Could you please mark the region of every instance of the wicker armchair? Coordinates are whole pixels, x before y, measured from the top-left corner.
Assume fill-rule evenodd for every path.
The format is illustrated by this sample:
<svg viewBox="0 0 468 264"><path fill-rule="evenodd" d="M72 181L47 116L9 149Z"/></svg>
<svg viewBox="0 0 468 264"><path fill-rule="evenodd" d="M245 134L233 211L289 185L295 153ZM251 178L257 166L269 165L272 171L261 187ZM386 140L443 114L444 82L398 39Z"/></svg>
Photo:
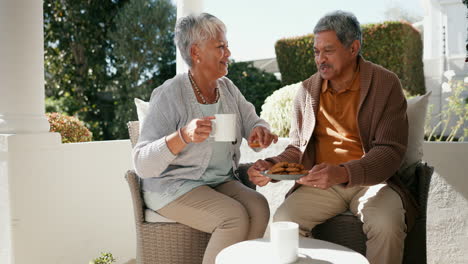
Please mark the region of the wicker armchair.
<svg viewBox="0 0 468 264"><path fill-rule="evenodd" d="M136 258L138 264L167 264L172 263L176 264L191 263L202 263L204 252L211 235L175 222L171 223L167 222L147 222L145 219L145 210L150 210L145 207L141 194L139 177L132 171L127 171L126 178L130 187L133 204L136 228L137 248L137 254Z"/></svg>
<svg viewBox="0 0 468 264"><path fill-rule="evenodd" d="M426 164L420 163L416 168L415 175L410 182L406 183L419 205L422 214L417 218L414 227L407 235L405 241L403 264L418 263L426 263L426 214L428 193L431 177L434 169ZM367 238L362 230L362 222L356 217L350 213L345 213L334 217L323 223L317 226L312 230L312 234L315 238L324 240L342 245L352 249L364 255L366 254L366 244Z"/></svg>
<svg viewBox="0 0 468 264"><path fill-rule="evenodd" d="M137 254L136 258L138 264L191 264L202 263L202 261L207 244L212 234L203 232L165 218L159 215L145 206L142 198L140 184L140 179L133 170L128 170L125 177L129 185L132 199L136 226L137 250ZM132 145L133 147L138 140L139 132L139 121L132 121L127 124ZM251 188L252 186L247 184L246 171L249 165L245 164L240 166L238 171L242 181Z"/></svg>

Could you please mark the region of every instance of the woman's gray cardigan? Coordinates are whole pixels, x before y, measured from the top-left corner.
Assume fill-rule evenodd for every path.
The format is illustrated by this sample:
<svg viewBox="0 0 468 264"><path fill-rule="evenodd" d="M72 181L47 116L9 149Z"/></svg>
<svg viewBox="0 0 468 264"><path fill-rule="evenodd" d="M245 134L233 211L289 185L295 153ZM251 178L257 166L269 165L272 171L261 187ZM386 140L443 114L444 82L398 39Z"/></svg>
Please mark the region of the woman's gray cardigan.
<svg viewBox="0 0 468 264"><path fill-rule="evenodd" d="M199 179L206 170L212 154L211 144L214 138L210 138L201 143L191 143L187 146L177 155L173 155L166 145L165 137L187 124L193 119L203 117L201 108L197 101L187 73L177 75L157 88L152 92L148 114L142 125L139 140L133 150L133 158L136 171L143 180L142 187L144 191L156 192L168 195L178 188L184 181L192 179ZM236 171L239 162L241 138L247 138L254 127L259 126L269 127L268 123L258 117L252 104L247 101L236 86L226 76L217 80L220 94L220 100L223 113L233 113L237 115L237 122L236 141L232 143L231 151L233 160L233 171Z"/></svg>

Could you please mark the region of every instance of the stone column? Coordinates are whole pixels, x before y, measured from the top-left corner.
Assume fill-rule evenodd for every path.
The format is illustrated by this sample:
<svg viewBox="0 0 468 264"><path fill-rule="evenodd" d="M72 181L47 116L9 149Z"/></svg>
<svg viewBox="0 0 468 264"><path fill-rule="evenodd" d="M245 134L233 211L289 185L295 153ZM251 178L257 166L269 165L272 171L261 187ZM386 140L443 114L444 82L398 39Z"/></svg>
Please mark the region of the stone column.
<svg viewBox="0 0 468 264"><path fill-rule="evenodd" d="M0 0L0 7L0 128L0 134L24 134L49 132L49 124L45 116L44 101L44 60L43 37L43 1L14 0Z"/></svg>
<svg viewBox="0 0 468 264"><path fill-rule="evenodd" d="M201 13L203 9L203 0L177 0L177 19L178 19L192 13ZM188 66L183 60L178 49L177 48L176 65L176 70L177 74L187 72L188 70Z"/></svg>

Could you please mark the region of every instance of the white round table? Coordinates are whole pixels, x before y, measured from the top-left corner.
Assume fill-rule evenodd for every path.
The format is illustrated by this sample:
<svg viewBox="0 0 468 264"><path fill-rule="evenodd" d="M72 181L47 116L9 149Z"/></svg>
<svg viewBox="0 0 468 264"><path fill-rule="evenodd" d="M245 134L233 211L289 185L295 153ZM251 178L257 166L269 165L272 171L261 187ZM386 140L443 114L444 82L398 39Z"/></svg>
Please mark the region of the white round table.
<svg viewBox="0 0 468 264"><path fill-rule="evenodd" d="M368 260L363 255L348 248L340 245L321 240L301 237L299 239L299 257L295 264L309 263L320 264L369 264ZM274 258L272 246L269 239L264 238L260 239L245 241L232 245L222 250L216 257L216 264L228 264L273 263L278 263Z"/></svg>

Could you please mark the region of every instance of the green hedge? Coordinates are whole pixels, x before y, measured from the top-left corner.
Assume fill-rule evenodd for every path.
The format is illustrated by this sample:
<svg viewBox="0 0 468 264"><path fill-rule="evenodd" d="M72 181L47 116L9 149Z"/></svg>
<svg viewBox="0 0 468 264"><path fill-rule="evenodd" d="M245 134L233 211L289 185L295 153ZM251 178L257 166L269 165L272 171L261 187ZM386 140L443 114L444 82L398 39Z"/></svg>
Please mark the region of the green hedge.
<svg viewBox="0 0 468 264"><path fill-rule="evenodd" d="M306 79L312 75L316 70L313 47L314 41L314 34L310 34L304 36L278 40L275 45L276 57L279 69L281 73L281 77L283 85L293 84Z"/></svg>
<svg viewBox="0 0 468 264"><path fill-rule="evenodd" d="M362 54L365 59L380 65L392 71L398 75L405 90L412 95L425 93L424 75L422 57L423 47L420 33L413 27L409 24L405 22L383 22L385 23L363 25L362 29L363 33L363 39ZM311 34L305 36L278 40L275 46L278 64L282 76L282 80L284 85L295 83L306 79L317 71L314 60L313 47L314 36Z"/></svg>

